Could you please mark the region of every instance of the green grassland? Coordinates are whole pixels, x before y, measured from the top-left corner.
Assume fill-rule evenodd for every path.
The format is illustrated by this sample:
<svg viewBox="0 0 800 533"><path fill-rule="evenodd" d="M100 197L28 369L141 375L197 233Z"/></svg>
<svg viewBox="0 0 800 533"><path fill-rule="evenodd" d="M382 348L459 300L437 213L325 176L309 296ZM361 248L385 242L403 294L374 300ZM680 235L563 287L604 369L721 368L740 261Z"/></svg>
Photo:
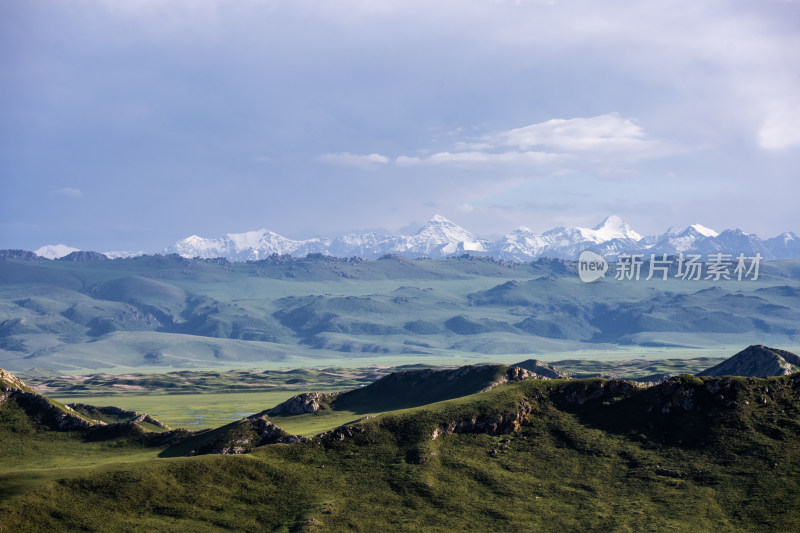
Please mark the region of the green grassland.
<svg viewBox="0 0 800 533"><path fill-rule="evenodd" d="M20 448L45 441L39 455L63 456L77 468L42 469L31 455L2 464L0 523L10 531L497 531L793 531L800 516L800 392L797 376L762 379L732 378L698 378L685 376L662 386L641 390L620 389L603 380L530 380L498 386L490 391L382 414L358 424L351 438L320 438L306 443L266 445L247 455L152 458L146 448L124 439L101 443L88 442L78 433L57 433L63 441L45 438L49 431L34 424L8 401L0 407L0 434L13 437ZM457 421L497 421L518 411L525 404L530 409L518 431L493 435L482 430L433 436L435 430ZM113 447L118 446L118 462L109 462ZM728 387L714 394L713 384Z"/></svg>
<svg viewBox="0 0 800 533"><path fill-rule="evenodd" d="M182 394L178 395L166 394L138 394L132 393L109 396L72 396L61 399L67 402L103 406L111 405L148 414L172 427L181 427L193 430L216 427L260 411L266 406L276 405L295 395L296 391L279 392L217 393Z"/></svg>
<svg viewBox="0 0 800 533"><path fill-rule="evenodd" d="M251 263L232 263L222 260L193 260L172 256L147 256L122 260L73 262L0 257L0 365L14 371L53 374L225 368L277 369L324 366L359 367L375 364L391 366L423 362L436 365L468 362L511 361L532 357L550 360L583 358L622 349L673 349L661 358L702 355L694 351L761 343L788 346L800 346L800 260L784 260L764 264L758 281L616 281L611 277L588 285L579 281L571 263L547 260L520 264L470 257L441 260L415 260L393 257L373 261L347 260L313 256L305 259L277 258Z"/></svg>
<svg viewBox="0 0 800 533"><path fill-rule="evenodd" d="M332 392L352 389L366 385L391 372L433 367L429 365L406 365L400 367L334 368L279 370L182 371L112 375L106 374L49 377L21 374L22 378L37 390L64 403L82 403L101 406L112 405L149 414L171 426L195 429L216 427L277 404L295 395L307 392ZM613 376L636 379L685 373L696 374L721 362L725 358L706 356L692 358L656 359L642 358L650 354L656 355L675 350L661 349L640 349L632 359L569 359L551 362L557 368L570 372L576 377ZM325 430L379 410L372 409L363 415L346 409L319 416L306 416L291 420L285 428L290 433L306 434ZM713 354L726 353L717 348ZM625 355L625 351L617 352L617 357ZM729 355L736 349L732 348L725 355Z"/></svg>

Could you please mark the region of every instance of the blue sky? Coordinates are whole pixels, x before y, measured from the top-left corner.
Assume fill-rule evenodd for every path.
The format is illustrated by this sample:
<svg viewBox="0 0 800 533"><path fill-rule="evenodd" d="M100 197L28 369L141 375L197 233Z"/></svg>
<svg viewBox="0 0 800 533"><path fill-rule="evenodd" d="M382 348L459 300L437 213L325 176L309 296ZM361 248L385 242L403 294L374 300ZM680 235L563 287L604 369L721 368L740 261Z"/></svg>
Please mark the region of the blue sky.
<svg viewBox="0 0 800 533"><path fill-rule="evenodd" d="M800 2L784 0L732 1L404 1L28 0L0 3L0 248L37 249L40 245L62 243L84 249L157 250L193 233L209 237L267 227L292 239L372 228L396 230L439 213L481 235L496 235L522 225L542 231L557 225L594 225L609 213L620 214L642 235L696 222L718 229L737 227L769 238L782 231L800 231Z"/></svg>

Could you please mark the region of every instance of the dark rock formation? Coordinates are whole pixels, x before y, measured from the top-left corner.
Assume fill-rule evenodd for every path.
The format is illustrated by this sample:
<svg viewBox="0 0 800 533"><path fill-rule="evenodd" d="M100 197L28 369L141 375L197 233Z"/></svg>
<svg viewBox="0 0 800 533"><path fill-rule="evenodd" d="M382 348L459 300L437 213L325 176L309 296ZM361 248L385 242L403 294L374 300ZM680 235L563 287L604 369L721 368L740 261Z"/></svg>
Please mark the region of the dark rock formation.
<svg viewBox="0 0 800 533"><path fill-rule="evenodd" d="M0 251L0 260L9 259L13 259L32 260L39 259L41 258L34 253L29 251L14 249L5 249Z"/></svg>
<svg viewBox="0 0 800 533"><path fill-rule="evenodd" d="M109 260L108 257L101 253L90 251L77 251L69 254L56 260L61 261L83 262L87 261L102 261Z"/></svg>

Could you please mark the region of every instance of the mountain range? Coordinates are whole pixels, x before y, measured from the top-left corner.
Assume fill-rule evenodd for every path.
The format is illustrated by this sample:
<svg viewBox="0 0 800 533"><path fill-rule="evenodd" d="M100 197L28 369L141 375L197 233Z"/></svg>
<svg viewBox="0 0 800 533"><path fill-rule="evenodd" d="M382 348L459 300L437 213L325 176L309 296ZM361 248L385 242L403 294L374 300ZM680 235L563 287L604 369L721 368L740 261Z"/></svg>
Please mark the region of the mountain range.
<svg viewBox="0 0 800 533"><path fill-rule="evenodd" d="M575 259L583 250L591 250L611 259L622 253L696 253L704 255L717 253L754 255L759 252L765 260L800 257L800 237L789 231L768 240L736 229L718 232L697 223L684 228L671 228L661 235L642 236L620 217L612 215L593 228L575 227L557 227L539 234L523 226L497 239L483 238L437 214L412 236L373 232L346 234L330 239L316 237L304 240L293 240L265 229L240 233L231 233L219 238L208 238L192 235L163 250L165 254L174 253L187 258L208 258L223 257L232 261L248 261L264 259L274 254L301 257L312 254L373 259L389 254L399 255L413 258L426 257L438 258L466 254L525 262L543 257L567 259ZM34 251L37 255L51 259L64 257L78 249L62 245L49 245ZM129 257L143 254L143 252L106 252L108 258Z"/></svg>

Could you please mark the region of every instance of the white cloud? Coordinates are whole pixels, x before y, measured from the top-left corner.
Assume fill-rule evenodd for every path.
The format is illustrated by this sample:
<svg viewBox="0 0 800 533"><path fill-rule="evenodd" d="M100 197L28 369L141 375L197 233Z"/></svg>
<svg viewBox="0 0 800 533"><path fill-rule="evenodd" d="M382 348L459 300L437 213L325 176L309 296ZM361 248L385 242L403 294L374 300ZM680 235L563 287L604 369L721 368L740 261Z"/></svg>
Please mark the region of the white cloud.
<svg viewBox="0 0 800 533"><path fill-rule="evenodd" d="M475 166L489 165L525 168L533 166L544 167L567 163L571 166L587 164L600 174L609 169L615 175L620 165L631 161L665 156L676 152L676 147L662 141L650 138L639 124L616 113L611 113L592 117L564 119L558 118L517 128L489 133L473 139L460 140L453 143L453 151L444 151L422 156L401 155L394 160L398 166L430 165Z"/></svg>
<svg viewBox="0 0 800 533"><path fill-rule="evenodd" d="M765 149L772 150L778 150L793 147L800 147L800 106L781 106L768 114L757 134L757 139L760 146Z"/></svg>
<svg viewBox="0 0 800 533"><path fill-rule="evenodd" d="M84 195L80 189L71 187L65 187L51 191L51 194L73 198L80 198Z"/></svg>
<svg viewBox="0 0 800 533"><path fill-rule="evenodd" d="M464 213L470 213L474 211L475 210L474 206L471 205L467 203L464 203L458 207L459 210Z"/></svg>
<svg viewBox="0 0 800 533"><path fill-rule="evenodd" d="M496 165L514 165L523 166L547 164L566 159L565 155L545 152L525 151L512 151L496 153L473 150L460 152L438 152L426 157L400 156L395 159L396 164L401 166L424 165L483 165L487 164Z"/></svg>
<svg viewBox="0 0 800 533"><path fill-rule="evenodd" d="M657 143L647 139L643 128L629 119L624 118L614 113L587 118L555 119L490 135L484 140L489 144L514 147L520 149L530 149L536 147L545 147L567 152L608 151L651 151Z"/></svg>
<svg viewBox="0 0 800 533"><path fill-rule="evenodd" d="M389 158L383 155L375 153L364 155L353 154L348 152L342 152L340 153L330 153L319 156L318 160L327 163L366 168L380 164L385 164L389 162Z"/></svg>

